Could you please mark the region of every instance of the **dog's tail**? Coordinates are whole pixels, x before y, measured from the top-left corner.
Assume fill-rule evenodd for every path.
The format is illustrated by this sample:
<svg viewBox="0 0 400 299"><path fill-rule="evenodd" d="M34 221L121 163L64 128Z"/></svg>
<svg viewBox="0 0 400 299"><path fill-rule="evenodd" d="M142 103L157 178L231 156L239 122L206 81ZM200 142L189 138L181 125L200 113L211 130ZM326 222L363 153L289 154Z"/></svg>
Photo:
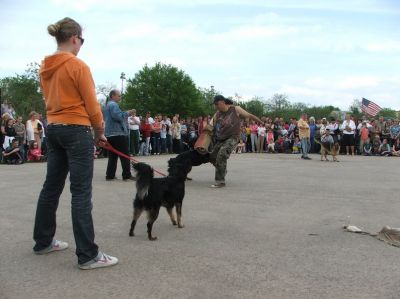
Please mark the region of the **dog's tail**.
<svg viewBox="0 0 400 299"><path fill-rule="evenodd" d="M148 193L149 187L150 189L151 182L154 176L154 172L152 167L145 163L138 163L133 165L133 167L136 171L136 183L137 195L140 200L143 200Z"/></svg>

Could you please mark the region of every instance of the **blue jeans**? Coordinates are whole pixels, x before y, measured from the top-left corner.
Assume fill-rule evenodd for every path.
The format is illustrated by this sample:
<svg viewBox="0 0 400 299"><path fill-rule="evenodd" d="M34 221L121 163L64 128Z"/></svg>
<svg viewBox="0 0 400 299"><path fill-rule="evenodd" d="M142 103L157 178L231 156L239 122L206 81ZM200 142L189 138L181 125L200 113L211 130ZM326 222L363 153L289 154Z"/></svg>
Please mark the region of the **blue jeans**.
<svg viewBox="0 0 400 299"><path fill-rule="evenodd" d="M94 144L93 137L89 127L70 125L72 126L54 125L49 125L47 129L47 144L48 148L47 169L46 179L38 199L33 237L36 243L34 247L34 251L40 251L50 246L56 231L56 213L60 196L64 188L65 182L68 172L70 173L70 190L72 195L71 204L72 219L73 231L76 244L76 254L78 257L78 263L82 264L96 257L98 253L98 247L94 242L94 230L91 211L92 209L92 187Z"/></svg>
<svg viewBox="0 0 400 299"><path fill-rule="evenodd" d="M302 138L301 141L301 145L302 157L307 157L308 155L309 150L310 146L310 139L308 138Z"/></svg>
<svg viewBox="0 0 400 299"><path fill-rule="evenodd" d="M167 153L167 138L161 138L161 153Z"/></svg>

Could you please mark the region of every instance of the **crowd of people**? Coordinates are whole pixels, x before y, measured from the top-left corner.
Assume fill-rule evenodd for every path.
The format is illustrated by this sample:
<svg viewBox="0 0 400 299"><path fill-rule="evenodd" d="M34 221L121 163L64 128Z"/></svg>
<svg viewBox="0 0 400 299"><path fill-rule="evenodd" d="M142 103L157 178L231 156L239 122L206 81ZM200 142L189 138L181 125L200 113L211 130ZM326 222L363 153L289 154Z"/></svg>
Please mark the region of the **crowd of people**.
<svg viewBox="0 0 400 299"><path fill-rule="evenodd" d="M400 125L398 119L385 119L381 117L374 119L354 119L349 114L343 122L334 118L316 119L312 117L305 120L309 127L309 143L307 151L311 153L319 153L321 145L315 139L320 140L326 133L332 137L333 141L340 144L342 154L370 156L374 155L387 156L400 156ZM143 116L137 116L135 108L124 113L126 128L122 134L127 138L127 146L130 156L142 156L166 154L178 154L185 150L192 149L198 137L202 133L203 129L212 119L211 115L201 116L197 118L181 118L178 114L170 116L148 112ZM21 116L12 115L8 112L2 113L1 136L2 163L19 164L29 161L46 161L46 119L39 113L32 111L25 122ZM242 121L240 137L234 153L274 153L301 154L303 146L299 134L299 119L294 117L290 119L262 117L262 122ZM102 148L97 148L94 153L94 157L109 155Z"/></svg>
<svg viewBox="0 0 400 299"><path fill-rule="evenodd" d="M10 164L21 164L27 161L36 162L45 160L47 148L46 145L46 135L45 133L47 124L45 118L39 113L33 111L29 114L29 118L24 122L22 116L16 116L7 112L2 113L0 135L1 159L3 163Z"/></svg>
<svg viewBox="0 0 400 299"><path fill-rule="evenodd" d="M340 144L342 154L353 155L382 155L387 156L391 155L400 156L399 136L400 132L399 120L384 119L382 116L375 120L364 117L358 120L348 115L344 121L331 118L316 119L312 117L304 119L309 128L309 143L307 151L311 153L319 153L321 145L314 140L320 140L324 134L329 134L334 141ZM136 110L131 110L128 119L130 141L129 146L129 152L131 156L142 155L157 155L171 153L178 154L182 151L192 148L203 129L212 119L210 115L193 118L189 117L181 119L177 114L171 117L160 114L151 115L148 111L144 117L136 116ZM299 123L302 119L293 118L289 119L262 117L262 122L249 121L251 122L242 121L240 137L234 153L275 153L300 154L304 145L301 141L301 128L299 131Z"/></svg>

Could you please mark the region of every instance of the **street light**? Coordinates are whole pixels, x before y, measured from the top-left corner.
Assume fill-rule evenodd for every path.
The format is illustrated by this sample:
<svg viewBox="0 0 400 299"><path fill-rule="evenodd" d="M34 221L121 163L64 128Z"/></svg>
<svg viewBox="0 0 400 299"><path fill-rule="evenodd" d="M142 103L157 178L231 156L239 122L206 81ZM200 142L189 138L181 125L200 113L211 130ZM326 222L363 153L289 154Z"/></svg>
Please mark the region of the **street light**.
<svg viewBox="0 0 400 299"><path fill-rule="evenodd" d="M123 71L120 76L121 82L121 94L123 94L123 85L125 78L126 80L126 75Z"/></svg>

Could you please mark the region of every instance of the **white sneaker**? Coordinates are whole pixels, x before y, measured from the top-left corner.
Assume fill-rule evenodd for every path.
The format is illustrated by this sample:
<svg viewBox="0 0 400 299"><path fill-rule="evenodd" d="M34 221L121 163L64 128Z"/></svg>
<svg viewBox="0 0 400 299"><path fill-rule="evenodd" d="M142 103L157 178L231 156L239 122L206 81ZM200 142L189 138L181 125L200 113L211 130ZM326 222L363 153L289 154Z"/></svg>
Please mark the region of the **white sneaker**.
<svg viewBox="0 0 400 299"><path fill-rule="evenodd" d="M100 251L99 250L97 257L83 264L78 264L79 269L87 270L112 266L117 264L119 260L115 257L110 256Z"/></svg>
<svg viewBox="0 0 400 299"><path fill-rule="evenodd" d="M209 187L212 188L222 188L226 186L226 184L224 183L217 183L213 184Z"/></svg>
<svg viewBox="0 0 400 299"><path fill-rule="evenodd" d="M49 247L39 251L34 251L35 254L40 255L45 254L56 251L61 251L67 249L69 246L67 242L65 242L58 240L53 240L52 244Z"/></svg>

